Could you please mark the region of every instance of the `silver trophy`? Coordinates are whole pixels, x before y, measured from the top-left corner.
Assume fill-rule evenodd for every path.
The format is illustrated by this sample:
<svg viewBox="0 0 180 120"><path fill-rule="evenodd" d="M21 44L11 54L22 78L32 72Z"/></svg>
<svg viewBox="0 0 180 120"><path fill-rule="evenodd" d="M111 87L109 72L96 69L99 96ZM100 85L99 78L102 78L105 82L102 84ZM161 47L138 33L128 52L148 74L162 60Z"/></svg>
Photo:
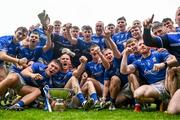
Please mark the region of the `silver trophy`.
<svg viewBox="0 0 180 120"><path fill-rule="evenodd" d="M72 93L73 92L69 89L65 88L49 88L49 86L45 86L43 89L43 90L45 94L46 104L49 112L52 112L52 108L51 107L50 101L54 101L56 103L52 105L53 106L53 110L57 111L61 111L61 112L65 110L67 105L67 103L71 101Z"/></svg>

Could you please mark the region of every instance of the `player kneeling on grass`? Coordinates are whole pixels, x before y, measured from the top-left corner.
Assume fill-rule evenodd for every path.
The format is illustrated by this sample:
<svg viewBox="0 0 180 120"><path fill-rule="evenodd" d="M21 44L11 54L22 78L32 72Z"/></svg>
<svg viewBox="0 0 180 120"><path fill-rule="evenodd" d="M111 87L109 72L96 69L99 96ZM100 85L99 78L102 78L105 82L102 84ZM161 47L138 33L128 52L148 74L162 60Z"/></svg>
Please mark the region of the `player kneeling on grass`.
<svg viewBox="0 0 180 120"><path fill-rule="evenodd" d="M139 43L138 46L138 50L142 55L142 57L131 64L127 65L127 57L129 54L131 50L130 48L126 48L123 55L121 67L121 72L125 74L129 74L134 73L137 69L146 79L146 83L147 81L148 85L143 85L138 88L134 91L134 98L140 102L153 102L158 99L165 100L168 95L166 91L164 83L165 83L166 67L176 62L177 62L176 58L168 53L167 51L159 52L155 51L151 52L149 47L148 47L142 43ZM137 103L135 106L135 112L136 110L136 106L140 106L141 105Z"/></svg>
<svg viewBox="0 0 180 120"><path fill-rule="evenodd" d="M7 78L0 83L0 91L1 91L0 95L4 95L2 94L7 91L8 88L12 88L15 89L20 96L23 96L17 103L7 108L7 109L14 110L23 110L24 105L27 105L34 101L41 93L40 89L46 85L49 84L49 79L55 74L59 71L60 67L59 61L57 60L53 60L47 65L40 63L34 63L30 66L25 69L21 72L21 75L19 74L18 73L13 76L10 76L10 78Z"/></svg>

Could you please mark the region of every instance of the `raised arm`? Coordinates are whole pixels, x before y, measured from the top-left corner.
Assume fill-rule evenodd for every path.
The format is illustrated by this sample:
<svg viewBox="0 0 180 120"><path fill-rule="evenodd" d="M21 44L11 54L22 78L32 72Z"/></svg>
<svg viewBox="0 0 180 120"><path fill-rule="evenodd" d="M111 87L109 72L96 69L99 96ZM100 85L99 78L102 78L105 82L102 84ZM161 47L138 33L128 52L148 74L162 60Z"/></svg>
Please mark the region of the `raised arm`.
<svg viewBox="0 0 180 120"><path fill-rule="evenodd" d="M110 68L110 64L109 63L102 53L99 46L94 48L96 49L94 50L100 57L102 61L102 65L103 65L105 69L109 69Z"/></svg>
<svg viewBox="0 0 180 120"><path fill-rule="evenodd" d="M152 37L150 30L151 29L145 28L144 29L143 36L144 44L151 47L156 47L160 48L161 46L158 45L158 39L156 37Z"/></svg>
<svg viewBox="0 0 180 120"><path fill-rule="evenodd" d="M47 41L43 48L43 52L45 52L49 50L52 46L51 33L52 35L53 30L53 26L51 25L49 25L47 30L45 30L45 32L47 36Z"/></svg>
<svg viewBox="0 0 180 120"><path fill-rule="evenodd" d="M85 66L87 62L87 58L85 56L81 56L79 60L80 60L80 64L76 70L74 70L73 75L77 78L79 78L81 76L85 69Z"/></svg>
<svg viewBox="0 0 180 120"><path fill-rule="evenodd" d="M70 30L72 26L70 23L68 23L65 25L66 29L65 37L72 45L76 45L77 43L77 39L73 37L72 36Z"/></svg>
<svg viewBox="0 0 180 120"><path fill-rule="evenodd" d="M161 47L158 43L158 39L156 37L152 37L150 30L151 28L152 23L154 16L153 14L152 17L148 19L146 19L143 23L144 29L143 36L144 44L151 47Z"/></svg>
<svg viewBox="0 0 180 120"><path fill-rule="evenodd" d="M110 47L110 48L113 52L114 56L117 58L121 58L121 54L117 47L117 46L114 42L111 37L111 34L109 30L108 29L104 31L105 37L104 35L106 45Z"/></svg>
<svg viewBox="0 0 180 120"><path fill-rule="evenodd" d="M124 49L122 60L120 68L120 72L123 74L127 74L134 73L136 69L134 65L130 64L129 66L127 63L127 58L131 50L131 48L128 48L128 47Z"/></svg>

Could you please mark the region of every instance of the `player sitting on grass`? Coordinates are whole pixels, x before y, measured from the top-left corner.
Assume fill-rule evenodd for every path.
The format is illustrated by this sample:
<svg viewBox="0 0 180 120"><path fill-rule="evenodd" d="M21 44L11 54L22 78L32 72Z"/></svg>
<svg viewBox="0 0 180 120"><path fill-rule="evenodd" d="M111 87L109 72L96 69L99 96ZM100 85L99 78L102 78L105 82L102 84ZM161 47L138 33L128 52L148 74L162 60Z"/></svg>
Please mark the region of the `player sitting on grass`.
<svg viewBox="0 0 180 120"><path fill-rule="evenodd" d="M99 97L102 97L102 93L104 84L104 72L106 68L107 70L110 66L108 62L102 53L99 46L95 44L90 47L90 53L92 57L92 61L88 62L82 70L85 70L88 75L87 79L83 79L81 82L81 88L83 92L84 93L92 99L93 99L95 108L96 107L100 107L99 104Z"/></svg>
<svg viewBox="0 0 180 120"><path fill-rule="evenodd" d="M93 102L94 101L90 100L87 101L84 96L80 88L79 82L77 78L79 78L79 76L81 76L82 67L84 67L87 61L87 59L86 58L82 56L80 59L80 63L81 63L75 71L72 71L71 68L71 60L69 55L65 53L58 59L60 61L61 65L61 70L53 77L51 87L56 88L65 88L72 89L78 99L85 110L89 109L92 106Z"/></svg>
<svg viewBox="0 0 180 120"><path fill-rule="evenodd" d="M60 70L60 64L58 60L53 60L47 65L40 63L37 62L26 68L21 72L21 76L19 73L17 76L13 77L12 76L10 80L8 77L1 82L0 85L0 89L1 93L0 95L3 95L5 91L6 92L8 88L12 88L16 90L18 94L18 95L23 96L17 103L7 108L7 109L14 110L23 110L24 105L27 105L34 101L41 93L40 89L49 84L49 82L50 78Z"/></svg>

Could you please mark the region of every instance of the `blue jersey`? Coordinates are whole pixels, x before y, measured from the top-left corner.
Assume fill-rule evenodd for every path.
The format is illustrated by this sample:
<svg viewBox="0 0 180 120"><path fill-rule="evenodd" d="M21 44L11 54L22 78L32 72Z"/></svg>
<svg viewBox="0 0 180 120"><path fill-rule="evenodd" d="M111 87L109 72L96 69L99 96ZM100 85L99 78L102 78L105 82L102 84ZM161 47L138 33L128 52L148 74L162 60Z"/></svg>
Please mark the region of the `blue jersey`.
<svg viewBox="0 0 180 120"><path fill-rule="evenodd" d="M124 45L129 38L131 37L131 33L129 32L121 32L117 33L114 35L112 37L113 40L117 46L119 51L122 52L124 49Z"/></svg>
<svg viewBox="0 0 180 120"><path fill-rule="evenodd" d="M33 49L28 48L21 46L19 50L18 58L24 58L24 57L28 59L30 61L38 62L36 61L42 56L43 52L43 47L41 46L39 46Z"/></svg>
<svg viewBox="0 0 180 120"><path fill-rule="evenodd" d="M43 47L41 46L39 46L34 49L32 49L21 46L18 52L18 53L17 57L20 58L24 58L24 57L28 59L28 61L32 61L37 62L40 57L42 56L43 52ZM22 69L15 67L17 66L13 64L10 68L10 70L15 72L20 73Z"/></svg>
<svg viewBox="0 0 180 120"><path fill-rule="evenodd" d="M135 61L141 58L142 55L137 53L136 54L132 53L134 54L130 54L128 57L128 64L131 64ZM154 48L151 48L151 52L156 51ZM166 50L165 49L165 51L166 51Z"/></svg>
<svg viewBox="0 0 180 120"><path fill-rule="evenodd" d="M142 55L140 54L130 54L128 57L128 65L133 63L135 61L139 59L141 59ZM139 75L138 77L139 77L141 81L146 81L146 79L145 79L143 74L139 72L138 71Z"/></svg>
<svg viewBox="0 0 180 120"><path fill-rule="evenodd" d="M173 32L171 33L166 34L163 36L157 37L155 38L157 42L157 47L166 48L170 54L174 55L177 59L180 65L180 32Z"/></svg>
<svg viewBox="0 0 180 120"><path fill-rule="evenodd" d="M133 54L135 53L131 54L128 56L128 64L132 64L133 62L141 58L142 55L140 54Z"/></svg>
<svg viewBox="0 0 180 120"><path fill-rule="evenodd" d="M92 61L91 61L87 63L85 67L85 69L89 77L91 77L95 79L103 84L104 84L104 73L105 69L103 65L100 63L96 63Z"/></svg>
<svg viewBox="0 0 180 120"><path fill-rule="evenodd" d="M5 52L9 55L13 57L14 55L15 57L18 53L18 52L20 45L19 43L14 43L13 40L14 37L12 36L2 36L4 37L0 37L0 51L4 51ZM0 60L0 64L4 63L2 62L4 61Z"/></svg>
<svg viewBox="0 0 180 120"><path fill-rule="evenodd" d="M92 41L99 46L101 50L105 48L105 44L104 37L102 36L98 36L94 34L94 35L91 36Z"/></svg>
<svg viewBox="0 0 180 120"><path fill-rule="evenodd" d="M89 62L90 60L91 62L92 58L90 54L90 49L91 45L97 44L92 41L88 42L87 42L82 39L78 38L77 41L76 47L80 49L81 53L81 55L83 55L87 57Z"/></svg>
<svg viewBox="0 0 180 120"><path fill-rule="evenodd" d="M55 75L54 75L50 84L50 87L55 88L64 88L64 87L69 80L72 76L72 71L69 70L69 71L65 73L63 72L59 72Z"/></svg>
<svg viewBox="0 0 180 120"><path fill-rule="evenodd" d="M22 76L26 84L30 85L31 86L42 88L46 85L49 85L49 80L50 82L51 77L47 76L46 72L45 71L45 70L47 67L48 66L42 63L36 62L37 63L33 63L31 67L31 68L33 72L34 73L38 73L44 78L41 80L34 80L29 77L26 77Z"/></svg>
<svg viewBox="0 0 180 120"><path fill-rule="evenodd" d="M122 85L126 84L128 82L127 75L124 75L120 73L120 69L121 59L116 59L116 57L113 61L113 62L110 67L110 69L106 70L105 71L104 76L104 80L111 80L112 76L118 76L122 82Z"/></svg>
<svg viewBox="0 0 180 120"><path fill-rule="evenodd" d="M136 60L138 61L133 62L133 64L135 67L139 72L139 74L140 72L142 76L143 75L146 80L147 83L151 84L165 79L166 69L167 68L164 68L159 71L153 71L153 68L154 64L163 62L167 59L170 54L166 51L161 52L153 51L155 52L151 52L150 56L149 56L145 58L141 57L143 58Z"/></svg>

